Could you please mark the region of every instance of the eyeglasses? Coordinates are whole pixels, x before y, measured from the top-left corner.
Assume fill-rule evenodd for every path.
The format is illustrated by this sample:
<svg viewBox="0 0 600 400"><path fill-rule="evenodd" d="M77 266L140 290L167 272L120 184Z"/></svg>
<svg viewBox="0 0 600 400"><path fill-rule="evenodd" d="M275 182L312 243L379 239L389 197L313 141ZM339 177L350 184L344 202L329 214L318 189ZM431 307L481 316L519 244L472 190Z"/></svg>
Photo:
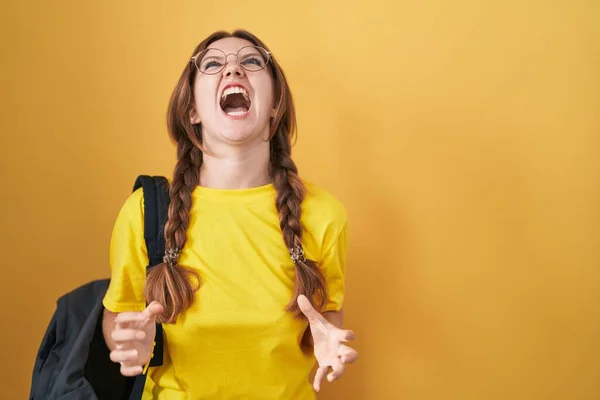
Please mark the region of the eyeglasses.
<svg viewBox="0 0 600 400"><path fill-rule="evenodd" d="M271 60L271 53L262 47L256 46L247 46L242 48L236 53L227 54L219 49L212 48L204 50L192 57L190 61L201 73L211 75L221 72L225 67L227 63L227 57L230 55L235 55L237 64L246 71L255 72L264 69Z"/></svg>

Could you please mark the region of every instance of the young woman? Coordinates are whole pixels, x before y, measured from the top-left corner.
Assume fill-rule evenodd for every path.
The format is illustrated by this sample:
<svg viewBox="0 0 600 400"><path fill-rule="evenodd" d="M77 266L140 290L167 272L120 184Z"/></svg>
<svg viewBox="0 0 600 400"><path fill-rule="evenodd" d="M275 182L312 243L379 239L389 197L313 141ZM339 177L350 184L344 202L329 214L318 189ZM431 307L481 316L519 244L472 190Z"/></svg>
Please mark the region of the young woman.
<svg viewBox="0 0 600 400"><path fill-rule="evenodd" d="M346 343L353 340L354 332L341 329L348 228L345 207L327 191L300 179L291 155L291 142L295 134L295 113L291 94L282 69L265 45L248 31L215 32L199 44L173 92L168 111L168 131L177 145L177 162L170 185L170 206L165 230L166 252L163 264L155 266L146 277L147 256L143 235L143 195L139 189L127 199L117 218L111 242L111 283L104 301L103 333L113 361L121 364L121 374L131 377L142 373L152 356L156 321L164 324L164 361L161 367L149 367L143 398L166 399L313 399L315 395L309 379L316 358L318 366L312 385L317 392L324 377L333 382L342 375L346 364L355 361L358 353Z"/></svg>

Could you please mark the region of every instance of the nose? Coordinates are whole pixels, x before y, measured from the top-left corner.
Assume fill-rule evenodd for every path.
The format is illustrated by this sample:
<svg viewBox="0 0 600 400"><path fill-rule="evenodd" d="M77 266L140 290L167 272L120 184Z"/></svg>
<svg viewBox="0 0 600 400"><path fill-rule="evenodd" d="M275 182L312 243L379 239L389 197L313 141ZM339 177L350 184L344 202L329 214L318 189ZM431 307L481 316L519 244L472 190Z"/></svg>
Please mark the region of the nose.
<svg viewBox="0 0 600 400"><path fill-rule="evenodd" d="M232 75L238 77L242 77L244 76L244 72L243 70L237 62L236 57L236 55L232 54L227 56L227 60L223 73L225 77L231 77ZM232 58L229 57L232 56Z"/></svg>

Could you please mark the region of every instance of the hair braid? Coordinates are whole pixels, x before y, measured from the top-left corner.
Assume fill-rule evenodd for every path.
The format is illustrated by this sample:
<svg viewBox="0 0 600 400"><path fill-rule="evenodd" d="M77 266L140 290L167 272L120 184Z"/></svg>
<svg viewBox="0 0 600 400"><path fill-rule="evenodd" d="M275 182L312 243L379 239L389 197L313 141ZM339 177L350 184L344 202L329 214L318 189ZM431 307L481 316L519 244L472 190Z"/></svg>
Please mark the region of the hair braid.
<svg viewBox="0 0 600 400"><path fill-rule="evenodd" d="M182 135L177 142L178 161L175 168L174 175L170 189L170 202L168 210L168 219L165 226L165 239L167 255L171 252L171 258L165 256L165 261L151 269L146 279L146 297L148 301L156 300L164 307L164 311L158 318L160 322L175 323L176 317L193 303L195 289L192 285L190 278L195 277L199 285L199 275L190 269L178 265L177 261L179 253L184 247L186 242L186 233L190 220L190 212L192 204L192 193L199 182L199 173L202 162L202 152L190 141L186 135Z"/></svg>
<svg viewBox="0 0 600 400"><path fill-rule="evenodd" d="M318 311L322 310L327 302L327 294L325 280L321 271L314 260L305 259L302 244L301 204L304 198L305 188L299 177L297 168L291 157L289 140L284 132L278 132L271 141L271 165L273 182L277 192L276 203L284 242L294 259L295 267L295 284L293 297L286 308L298 316L302 315L297 303L297 298L301 293L311 300Z"/></svg>

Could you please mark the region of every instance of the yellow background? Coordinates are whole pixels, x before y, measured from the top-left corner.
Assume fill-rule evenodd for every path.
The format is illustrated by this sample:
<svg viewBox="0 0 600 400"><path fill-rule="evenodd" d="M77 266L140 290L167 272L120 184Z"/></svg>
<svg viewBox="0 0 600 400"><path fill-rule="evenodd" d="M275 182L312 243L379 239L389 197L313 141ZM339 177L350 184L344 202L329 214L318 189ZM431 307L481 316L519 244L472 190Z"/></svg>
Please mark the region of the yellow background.
<svg viewBox="0 0 600 400"><path fill-rule="evenodd" d="M357 334L361 358L338 383L326 386L322 399L507 400L579 400L600 398L600 12L598 1L367 1L258 1L4 1L0 7L1 73L1 232L2 276L0 290L2 308L0 394L3 399L26 399L33 360L56 299L74 286L108 275L108 243L113 221L137 174L171 174L175 152L166 135L165 114L168 98L196 43L214 30L242 27L253 31L267 43L286 71L296 100L300 132L294 154L303 176L328 188L346 204L351 220L346 322Z"/></svg>

